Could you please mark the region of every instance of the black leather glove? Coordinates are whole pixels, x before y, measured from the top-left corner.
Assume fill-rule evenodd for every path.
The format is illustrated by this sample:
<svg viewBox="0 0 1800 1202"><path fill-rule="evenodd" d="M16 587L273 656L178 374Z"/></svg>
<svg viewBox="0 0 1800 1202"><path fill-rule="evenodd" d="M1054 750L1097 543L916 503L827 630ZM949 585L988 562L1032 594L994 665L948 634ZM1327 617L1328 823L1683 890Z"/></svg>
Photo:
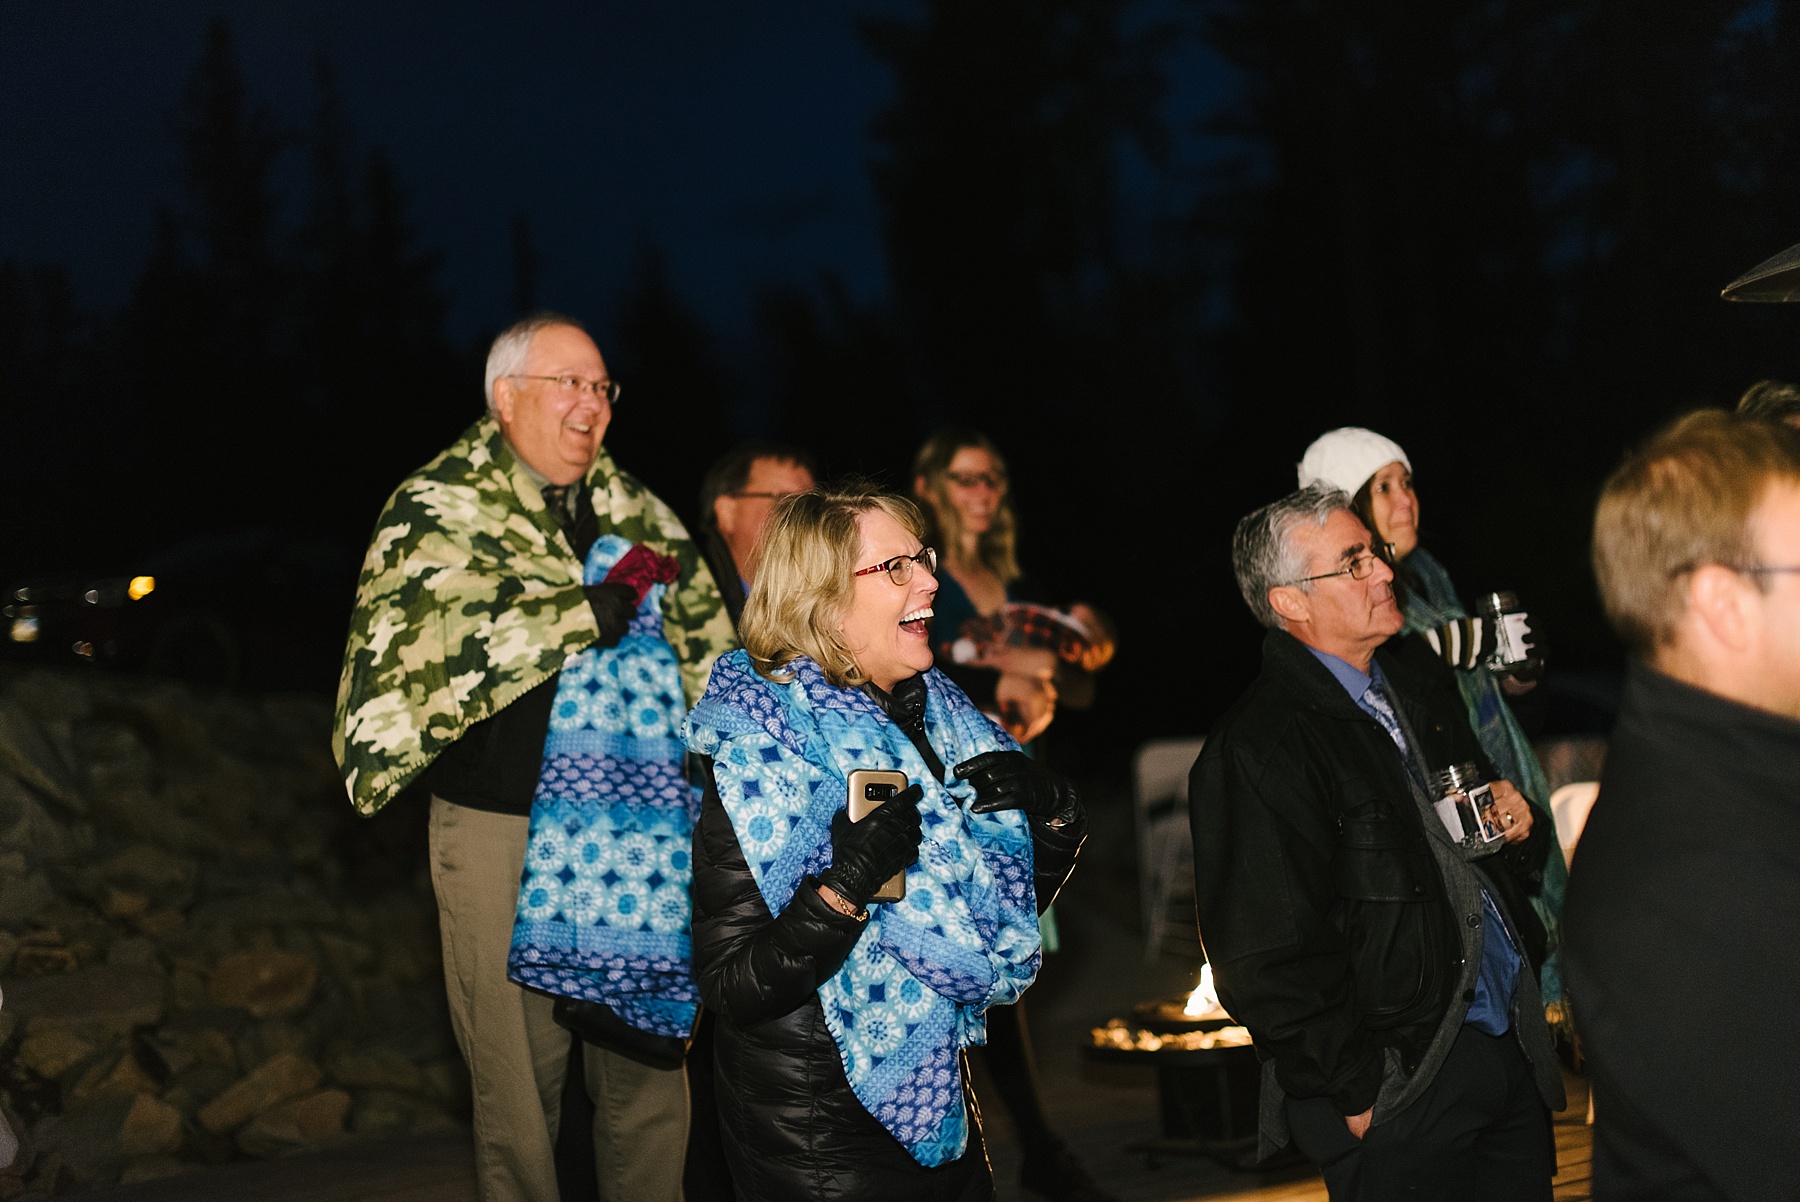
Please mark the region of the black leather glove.
<svg viewBox="0 0 1800 1202"><path fill-rule="evenodd" d="M584 585L583 589L599 626L600 636L594 645L603 649L615 647L623 638L636 614L639 604L638 594L632 585L614 582L605 582L598 584Z"/></svg>
<svg viewBox="0 0 1800 1202"><path fill-rule="evenodd" d="M972 812L985 813L1006 809L1017 809L1031 816L1065 825L1081 816L1080 802L1072 783L1020 751L995 751L980 754L955 766L954 774L976 787L977 799L970 807Z"/></svg>
<svg viewBox="0 0 1800 1202"><path fill-rule="evenodd" d="M921 836L921 819L917 806L922 797L922 786L913 784L875 809L859 822L850 822L846 811L839 811L832 820L832 865L818 876L818 884L829 888L860 911L883 884L916 860Z"/></svg>

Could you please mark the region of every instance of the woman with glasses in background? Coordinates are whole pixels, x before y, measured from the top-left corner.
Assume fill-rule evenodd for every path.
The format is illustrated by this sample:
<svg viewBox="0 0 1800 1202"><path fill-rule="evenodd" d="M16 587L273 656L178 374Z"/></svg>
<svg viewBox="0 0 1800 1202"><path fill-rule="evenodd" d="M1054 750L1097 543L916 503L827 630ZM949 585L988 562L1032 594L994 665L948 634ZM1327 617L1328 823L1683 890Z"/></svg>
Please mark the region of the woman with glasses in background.
<svg viewBox="0 0 1800 1202"><path fill-rule="evenodd" d="M778 501L759 549L758 574L740 622L744 649L720 658L683 731L690 751L707 758L710 776L694 838L693 961L702 997L717 1019L715 1059L720 1126L738 1198L746 1200L987 1200L994 1189L961 1054L982 1040L987 1008L1016 1000L1034 979L1041 955L1037 918L1066 880L1086 831L1086 817L1070 782L1029 758L934 665L927 629L939 585L919 510L902 497L855 485L800 493ZM876 807L854 822L846 807L853 790Z"/></svg>
<svg viewBox="0 0 1800 1202"><path fill-rule="evenodd" d="M1033 743L1053 721L1059 699L1072 708L1085 708L1092 701L1093 673L1110 661L1114 646L1108 623L1094 609L1077 603L1068 610L1094 636L1074 662L1048 648L969 638L969 633L994 626L1008 602L1045 600L1023 576L1015 554L1016 524L1006 463L992 442L976 431L950 428L928 438L915 457L913 489L927 520L927 540L942 549L943 559L931 628L936 660L977 705L1041 758L1042 742ZM1021 1182L1054 1202L1111 1202L1049 1126L1037 1089L1034 1059L1022 1004L994 1008L988 1016L988 1042L981 1053L1024 1147ZM1055 953L1059 942L1054 913L1044 914L1044 949Z"/></svg>
<svg viewBox="0 0 1800 1202"><path fill-rule="evenodd" d="M915 456L913 489L927 520L927 536L944 558L931 630L938 662L984 711L998 716L1020 743L1029 743L1051 724L1059 698L1058 685L1089 691L1092 673L1109 662L1115 649L1106 621L1090 607L1077 603L1068 611L1094 635L1077 663L1060 671L1058 655L1044 647L976 645L962 638L973 620L998 616L1009 601L1043 601L1022 572L1015 554L1016 524L1005 461L991 442L976 431L950 428L930 437Z"/></svg>
<svg viewBox="0 0 1800 1202"><path fill-rule="evenodd" d="M1494 671L1486 662L1496 646L1492 621L1469 615L1443 565L1420 545L1420 499L1414 487L1412 465L1404 450L1390 439L1367 429L1347 427L1326 432L1310 445L1297 470L1301 488L1319 481L1343 489L1395 572L1395 591L1405 619L1399 637L1420 637L1454 669L1473 730L1494 767L1544 813L1551 812L1547 777L1508 700L1535 687L1536 679ZM1541 888L1531 898L1547 933L1547 953L1539 984L1546 1006L1556 1006L1563 997L1560 961L1560 915L1568 876L1563 856L1548 856Z"/></svg>

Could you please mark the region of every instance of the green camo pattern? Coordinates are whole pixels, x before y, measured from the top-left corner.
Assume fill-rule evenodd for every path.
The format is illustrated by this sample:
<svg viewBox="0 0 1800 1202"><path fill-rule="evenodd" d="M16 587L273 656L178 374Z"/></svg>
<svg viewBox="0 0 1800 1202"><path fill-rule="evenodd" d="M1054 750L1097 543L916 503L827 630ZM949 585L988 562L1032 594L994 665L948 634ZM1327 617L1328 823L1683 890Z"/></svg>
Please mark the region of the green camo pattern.
<svg viewBox="0 0 1800 1202"><path fill-rule="evenodd" d="M463 733L560 671L566 659L598 638L597 624L580 585L581 564L491 415L475 423L459 440L395 490L381 516L363 564L338 696L333 746L352 804L366 816L375 813ZM587 477L602 534L614 533L678 560L681 574L663 597L664 631L679 660L688 706L703 694L714 660L737 645L721 596L689 534L667 505L615 464L603 448Z"/></svg>

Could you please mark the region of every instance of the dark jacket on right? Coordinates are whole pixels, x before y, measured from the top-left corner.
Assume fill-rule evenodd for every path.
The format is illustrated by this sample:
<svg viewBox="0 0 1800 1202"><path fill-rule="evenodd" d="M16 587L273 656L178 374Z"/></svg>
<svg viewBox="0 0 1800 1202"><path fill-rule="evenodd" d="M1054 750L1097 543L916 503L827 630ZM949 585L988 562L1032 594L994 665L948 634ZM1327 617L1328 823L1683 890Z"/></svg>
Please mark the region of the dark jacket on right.
<svg viewBox="0 0 1800 1202"><path fill-rule="evenodd" d="M1577 845L1565 908L1565 954L1575 1021L1592 1072L1596 1116L1593 1177L1597 1200L1782 1200L1800 1197L1800 1016L1800 841L1800 721L1746 707L1633 663L1605 764L1601 793Z"/></svg>
<svg viewBox="0 0 1800 1202"><path fill-rule="evenodd" d="M1199 927L1223 1004L1251 1033L1282 1092L1299 1098L1329 1096L1343 1115L1358 1114L1375 1105L1393 1056L1401 1073L1412 1076L1447 1016L1460 1024L1473 980L1457 905L1467 907L1468 883L1448 889L1402 758L1387 732L1363 710L1303 644L1285 632L1270 631L1259 676L1210 734L1190 780ZM1411 743L1432 770L1472 761L1492 778L1449 669L1435 656L1403 639L1376 652ZM1545 955L1545 934L1526 898L1552 845L1550 818L1536 814L1530 837L1473 865L1513 929L1534 975ZM1538 1041L1527 1058L1544 1060L1549 1044L1540 1012L1522 1017ZM1270 1120L1265 1094L1265 1137Z"/></svg>

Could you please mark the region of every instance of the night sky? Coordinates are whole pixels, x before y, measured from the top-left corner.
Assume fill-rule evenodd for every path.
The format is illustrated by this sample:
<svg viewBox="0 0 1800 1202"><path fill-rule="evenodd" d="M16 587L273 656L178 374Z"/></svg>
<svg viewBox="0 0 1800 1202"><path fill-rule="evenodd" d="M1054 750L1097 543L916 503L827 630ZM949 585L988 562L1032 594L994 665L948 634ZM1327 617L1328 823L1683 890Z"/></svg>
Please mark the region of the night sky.
<svg viewBox="0 0 1800 1202"><path fill-rule="evenodd" d="M303 123L314 98L312 60L323 50L334 61L358 142L385 147L409 190L421 245L445 252L443 281L453 300L448 331L460 344L511 316L513 216L526 215L539 256L539 301L602 321L639 248L651 243L667 255L675 284L712 324L731 330L758 285L837 272L862 299L884 287L877 216L867 174L867 124L889 93L885 73L858 43L852 20L883 6L803 0L661 4L371 4L326 0L179 0L149 5L112 0L85 4L0 3L0 259L66 262L86 303L108 308L124 297L149 245L155 204L177 198L176 147L169 125L213 14L230 20L251 91L291 127Z"/></svg>
<svg viewBox="0 0 1800 1202"><path fill-rule="evenodd" d="M451 337L461 345L511 317L513 218L526 216L539 259L537 301L604 325L637 254L650 247L666 255L675 287L728 342L746 335L750 297L769 283L811 283L829 271L862 303L880 297L887 282L870 174L870 122L891 96L891 79L857 37L858 17L911 15L916 6L886 0L693 0L678 4L536 2L505 7L466 1L368 4L333 0L183 0L49 4L5 1L0 14L0 260L66 263L85 303L104 310L123 299L148 249L156 204L177 200L177 151L170 124L212 16L228 19L252 94L290 128L301 126L314 102L313 61L323 51L333 62L359 146L386 149L408 190L421 246L443 251ZM1216 103L1226 75L1195 43L1172 55L1169 116L1177 137L1176 169L1153 177L1130 159L1122 162L1126 198L1143 210L1178 205L1213 149L1198 122ZM280 185L297 182L299 155L286 155Z"/></svg>

